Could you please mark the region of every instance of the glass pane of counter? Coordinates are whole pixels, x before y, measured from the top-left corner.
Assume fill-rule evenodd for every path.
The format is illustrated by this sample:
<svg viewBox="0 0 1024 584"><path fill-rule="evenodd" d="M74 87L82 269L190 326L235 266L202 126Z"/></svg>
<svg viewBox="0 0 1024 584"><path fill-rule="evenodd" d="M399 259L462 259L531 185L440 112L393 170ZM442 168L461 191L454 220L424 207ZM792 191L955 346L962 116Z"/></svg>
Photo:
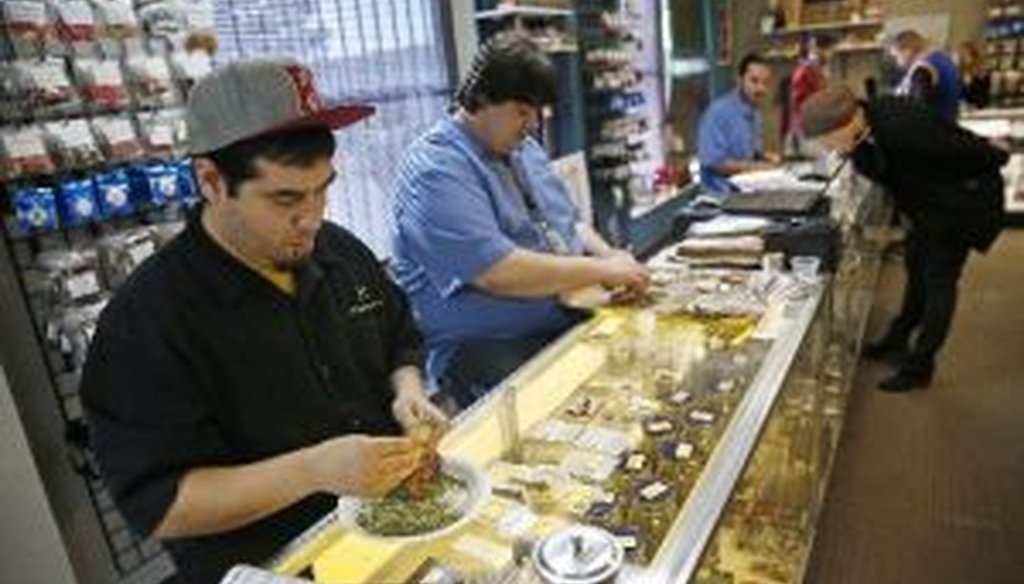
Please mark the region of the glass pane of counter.
<svg viewBox="0 0 1024 584"><path fill-rule="evenodd" d="M707 506L708 494L725 488L721 505L732 485L704 475L708 466L726 467L737 454L728 443L745 433L751 449L762 421L775 396L765 394L751 405L751 388L777 391L790 361L775 355L776 338L801 337L807 325L793 325L795 315L812 316L822 291L820 283L799 283L780 273L675 270L659 267L657 293L644 307L604 309L532 361L460 418L440 446L442 456L464 461L486 472L492 494L477 517L455 532L420 541L389 540L368 535L358 528L327 524L315 541L290 552L276 568L281 573L305 573L318 582L413 582L430 570L449 570L470 581L493 581L502 574L514 574L527 544L562 526L578 522L600 526L615 534L627 552L626 572L653 582L677 581L687 564L691 570L722 506ZM765 362L773 360L772 371L765 372ZM734 418L738 410L744 419L741 425Z"/></svg>

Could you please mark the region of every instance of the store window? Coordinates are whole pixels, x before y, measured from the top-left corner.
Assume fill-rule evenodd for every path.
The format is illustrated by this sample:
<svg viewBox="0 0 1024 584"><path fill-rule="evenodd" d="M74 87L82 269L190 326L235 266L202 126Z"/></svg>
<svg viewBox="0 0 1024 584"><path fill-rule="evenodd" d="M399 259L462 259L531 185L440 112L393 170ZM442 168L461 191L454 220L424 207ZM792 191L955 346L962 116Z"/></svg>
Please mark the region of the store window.
<svg viewBox="0 0 1024 584"><path fill-rule="evenodd" d="M336 162L340 175L329 196L328 218L351 229L383 259L390 254L392 183L397 161L404 148L443 113L450 95L451 85L443 3L430 0L221 0L216 3L215 19L220 45L217 62L262 56L287 55L311 65L326 101L357 101L377 106L377 114L367 122L338 133L339 148Z"/></svg>

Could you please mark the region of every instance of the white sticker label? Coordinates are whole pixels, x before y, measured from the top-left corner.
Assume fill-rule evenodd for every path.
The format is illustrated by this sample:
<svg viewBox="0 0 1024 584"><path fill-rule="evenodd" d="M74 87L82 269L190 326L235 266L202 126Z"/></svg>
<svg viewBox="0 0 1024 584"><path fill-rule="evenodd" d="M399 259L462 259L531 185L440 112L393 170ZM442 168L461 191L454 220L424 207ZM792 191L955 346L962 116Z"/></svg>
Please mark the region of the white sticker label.
<svg viewBox="0 0 1024 584"><path fill-rule="evenodd" d="M615 540L616 539L620 544L624 550L632 550L636 548L638 544L636 537L631 535L624 535L622 536L616 536Z"/></svg>
<svg viewBox="0 0 1024 584"><path fill-rule="evenodd" d="M686 402L690 399L691 395L688 391L680 391L670 396L670 402L676 405L680 405Z"/></svg>
<svg viewBox="0 0 1024 584"><path fill-rule="evenodd" d="M734 390L736 386L736 381L732 379L724 380L719 382L716 387L717 391L722 393L726 393L730 392Z"/></svg>
<svg viewBox="0 0 1024 584"><path fill-rule="evenodd" d="M87 271L68 278L65 285L68 294L73 301L96 293L100 291L99 281L95 272L91 271Z"/></svg>
<svg viewBox="0 0 1024 584"><path fill-rule="evenodd" d="M627 470L633 471L637 471L642 470L646 463L646 455L639 453L628 456L625 466Z"/></svg>
<svg viewBox="0 0 1024 584"><path fill-rule="evenodd" d="M650 484L641 489L640 494L642 498L649 501L657 498L669 491L669 487L663 483L659 481Z"/></svg>
<svg viewBox="0 0 1024 584"><path fill-rule="evenodd" d="M674 457L678 460L684 460L689 459L692 457L694 450L694 445L690 443L684 442L680 442L676 447L674 451Z"/></svg>
<svg viewBox="0 0 1024 584"><path fill-rule="evenodd" d="M689 417L692 421L702 423L712 423L715 419L715 414L711 412L704 410L695 410L690 413Z"/></svg>
<svg viewBox="0 0 1024 584"><path fill-rule="evenodd" d="M647 428L648 432L652 434L662 434L671 431L673 427L672 423L667 420L659 420L648 423Z"/></svg>

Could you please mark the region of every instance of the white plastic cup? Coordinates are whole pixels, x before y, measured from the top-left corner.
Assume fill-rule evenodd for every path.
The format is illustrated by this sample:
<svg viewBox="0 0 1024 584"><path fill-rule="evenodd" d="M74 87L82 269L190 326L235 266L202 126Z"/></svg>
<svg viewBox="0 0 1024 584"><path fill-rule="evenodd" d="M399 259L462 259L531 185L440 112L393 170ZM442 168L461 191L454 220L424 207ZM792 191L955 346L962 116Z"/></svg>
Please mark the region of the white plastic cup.
<svg viewBox="0 0 1024 584"><path fill-rule="evenodd" d="M820 267L820 258L813 256L793 256L790 261L791 269L794 276L799 280L804 282L811 283L817 280Z"/></svg>

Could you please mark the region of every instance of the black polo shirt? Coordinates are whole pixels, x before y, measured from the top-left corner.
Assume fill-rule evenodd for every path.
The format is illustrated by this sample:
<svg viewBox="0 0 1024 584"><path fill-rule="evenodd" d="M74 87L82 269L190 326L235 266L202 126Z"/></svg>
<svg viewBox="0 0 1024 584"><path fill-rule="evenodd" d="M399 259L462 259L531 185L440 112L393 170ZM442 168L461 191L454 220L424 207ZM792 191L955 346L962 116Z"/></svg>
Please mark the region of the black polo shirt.
<svg viewBox="0 0 1024 584"><path fill-rule="evenodd" d="M305 447L334 436L352 433L383 435L401 433L391 411L393 392L388 378L396 368L422 363L421 339L404 296L378 264L371 251L345 229L326 223L319 234L311 258L297 270L297 293L291 297L232 257L210 238L195 216L185 230L135 272L103 312L83 374L81 391L102 475L129 523L138 533L149 534L159 524L175 497L178 482L189 468L249 463ZM254 524L221 535L165 541L180 570L181 581L198 584L217 581L234 563L261 563L332 508L334 498L319 494Z"/></svg>

